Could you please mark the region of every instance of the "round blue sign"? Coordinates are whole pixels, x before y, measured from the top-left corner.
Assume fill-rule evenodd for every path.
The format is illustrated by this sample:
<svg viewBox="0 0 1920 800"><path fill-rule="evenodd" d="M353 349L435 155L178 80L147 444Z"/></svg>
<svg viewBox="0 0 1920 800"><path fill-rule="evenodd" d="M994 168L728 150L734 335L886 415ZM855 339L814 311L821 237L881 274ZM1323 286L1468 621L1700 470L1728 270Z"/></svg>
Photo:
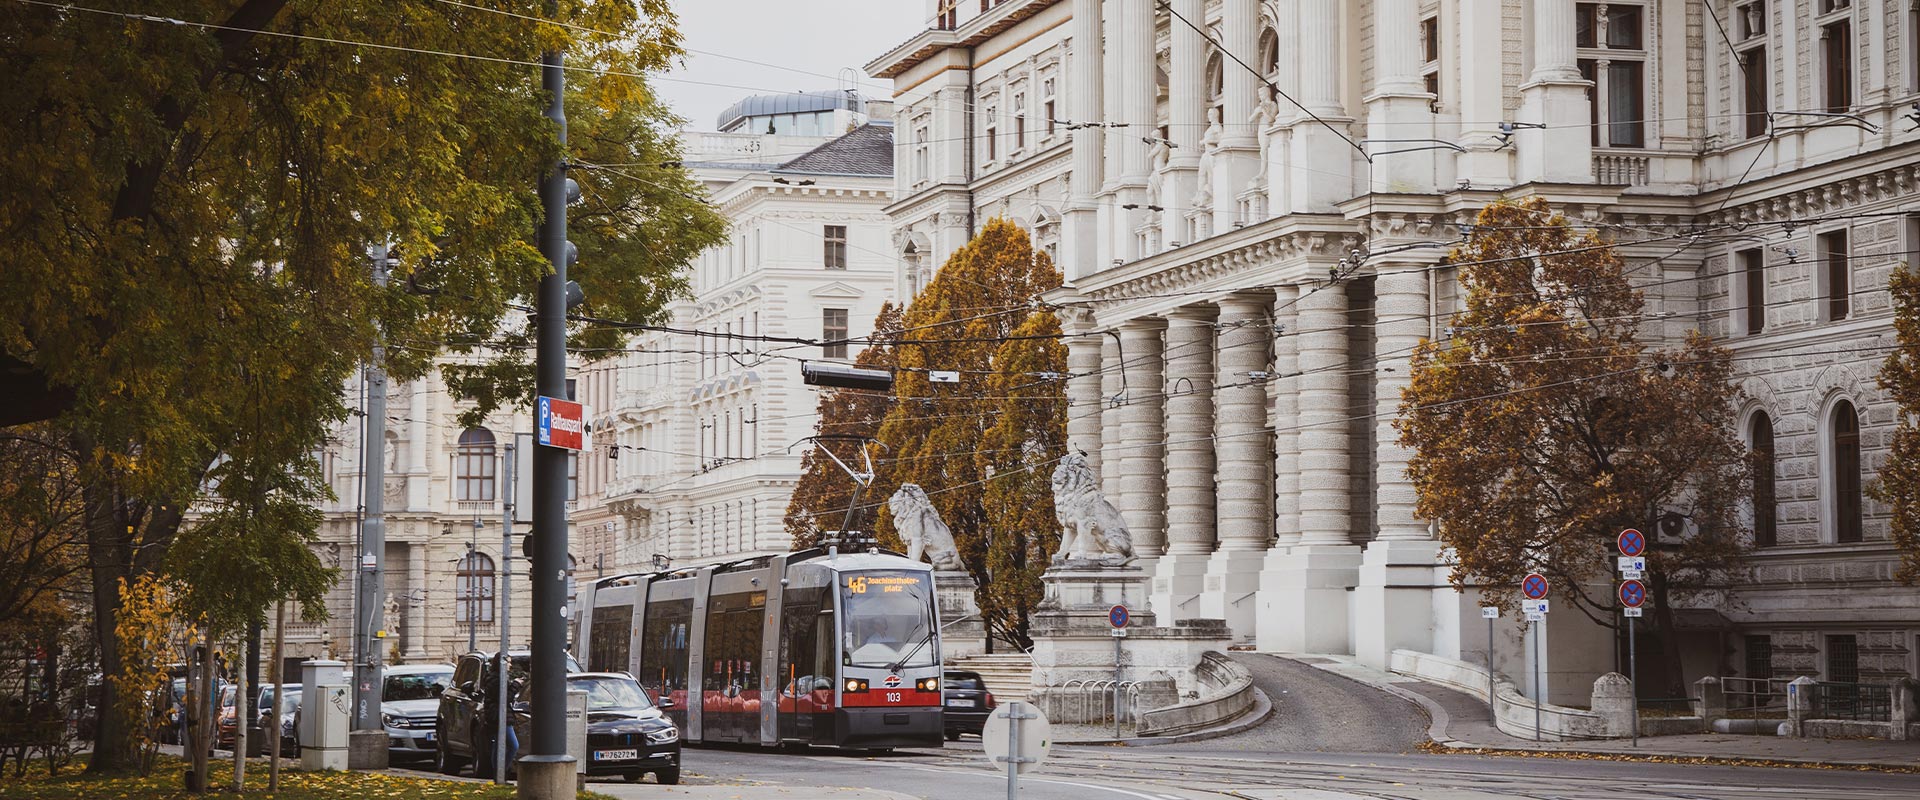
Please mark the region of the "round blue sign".
<svg viewBox="0 0 1920 800"><path fill-rule="evenodd" d="M1645 602L1646 592L1644 584L1638 580L1626 580L1621 583L1619 590L1619 598L1625 606L1631 608L1638 608Z"/></svg>
<svg viewBox="0 0 1920 800"><path fill-rule="evenodd" d="M1647 542L1645 536L1636 529L1629 528L1622 531L1617 538L1617 545L1622 554L1630 557L1642 555L1646 549Z"/></svg>
<svg viewBox="0 0 1920 800"><path fill-rule="evenodd" d="M1130 614L1127 608L1123 605L1115 605L1110 608L1109 615L1109 621L1112 627L1118 629L1127 627L1130 620Z"/></svg>
<svg viewBox="0 0 1920 800"><path fill-rule="evenodd" d="M1522 587L1523 593L1527 598L1536 600L1546 598L1549 592L1549 584L1546 577L1537 573L1526 575Z"/></svg>

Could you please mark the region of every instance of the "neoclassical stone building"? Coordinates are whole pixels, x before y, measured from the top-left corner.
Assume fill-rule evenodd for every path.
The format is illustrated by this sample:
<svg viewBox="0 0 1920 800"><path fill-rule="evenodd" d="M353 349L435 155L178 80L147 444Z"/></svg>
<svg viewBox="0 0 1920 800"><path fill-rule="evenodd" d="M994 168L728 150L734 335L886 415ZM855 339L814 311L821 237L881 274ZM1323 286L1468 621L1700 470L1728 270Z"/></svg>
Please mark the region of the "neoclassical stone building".
<svg viewBox="0 0 1920 800"><path fill-rule="evenodd" d="M866 70L895 84L898 166L890 215L907 295L988 216L1007 216L1030 228L1069 276L1054 297L1070 321L1069 438L1097 467L1153 573L1153 609L1161 618L1224 617L1238 637L1267 650L1350 653L1378 667L1399 647L1481 662L1490 647L1475 596L1448 588L1444 555L1414 508L1392 422L1414 344L1442 334L1461 297L1444 255L1479 208L1500 197L1538 196L1618 243L1649 303L1642 335L1659 343L1702 329L1732 346L1745 399L1741 433L1769 456L1756 472L1754 577L1717 603L1684 613L1689 675L1809 675L1847 682L1920 672L1920 591L1893 583L1885 510L1861 495L1883 456L1895 413L1873 377L1891 342L1886 275L1920 247L1920 11L1897 0L1352 0L928 0L932 26L879 55ZM1583 699L1594 674L1613 667L1610 639L1563 613L1545 625L1550 696ZM1493 640L1501 669L1524 676L1511 632Z"/></svg>

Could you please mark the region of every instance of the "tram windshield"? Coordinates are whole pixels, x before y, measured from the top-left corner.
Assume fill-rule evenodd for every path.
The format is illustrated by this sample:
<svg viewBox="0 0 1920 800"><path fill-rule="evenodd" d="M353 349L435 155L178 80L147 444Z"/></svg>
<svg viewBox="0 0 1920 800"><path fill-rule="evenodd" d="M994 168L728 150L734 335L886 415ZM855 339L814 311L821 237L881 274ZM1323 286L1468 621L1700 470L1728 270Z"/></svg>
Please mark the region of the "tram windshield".
<svg viewBox="0 0 1920 800"><path fill-rule="evenodd" d="M844 632L843 651L846 665L877 668L928 666L936 664L937 650L932 641L932 589L930 576L924 573L901 571L878 571L843 575L841 579Z"/></svg>

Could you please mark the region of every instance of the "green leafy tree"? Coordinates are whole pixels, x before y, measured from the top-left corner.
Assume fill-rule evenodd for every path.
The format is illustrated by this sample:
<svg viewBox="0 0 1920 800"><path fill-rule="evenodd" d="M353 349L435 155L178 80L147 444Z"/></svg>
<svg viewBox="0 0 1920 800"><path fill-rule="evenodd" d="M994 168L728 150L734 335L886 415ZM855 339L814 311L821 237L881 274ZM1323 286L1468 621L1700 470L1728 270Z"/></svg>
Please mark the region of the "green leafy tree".
<svg viewBox="0 0 1920 800"><path fill-rule="evenodd" d="M862 465L860 440L831 438L816 441L802 457L801 472L785 515L785 527L796 549L817 545L826 530L871 530L876 510L865 501L852 509L852 523L848 523L848 506L853 503L854 482L834 458L857 469ZM818 393L816 434L832 437L872 437L892 404L891 393L835 387ZM896 365L893 341L902 325L899 307L887 302L876 316L872 343L855 357L856 366L888 369Z"/></svg>
<svg viewBox="0 0 1920 800"><path fill-rule="evenodd" d="M1526 572L1546 573L1565 600L1562 613L1581 612L1601 625L1617 626L1612 587L1616 536L1626 527L1650 530L1657 516L1682 514L1692 531L1679 546L1657 547L1649 553L1649 583L1660 670L1641 670L1653 693L1682 691L1674 603L1726 586L1735 575L1746 536L1736 510L1748 487L1747 455L1731 424L1737 399L1728 354L1697 333L1673 351L1651 350L1637 338L1645 307L1612 249L1592 234L1579 235L1541 200L1490 205L1480 215L1475 233L1452 253L1465 293L1465 311L1453 317L1450 340L1424 342L1412 358L1412 377L1395 424L1413 454L1409 466L1420 517L1438 522L1440 538L1459 555L1451 580L1461 588L1475 583L1492 597L1511 597Z"/></svg>
<svg viewBox="0 0 1920 800"><path fill-rule="evenodd" d="M1885 360L1879 374L1879 385L1889 392L1897 410L1898 424L1892 436L1891 449L1870 489L1871 496L1891 507L1890 533L1902 561L1896 577L1909 585L1920 579L1920 425L1915 422L1920 416L1920 274L1905 263L1894 270L1890 280L1897 348Z"/></svg>
<svg viewBox="0 0 1920 800"><path fill-rule="evenodd" d="M921 485L953 532L960 558L981 588L975 596L983 609L996 609L990 625L1026 645L1024 611L1039 602L1037 582L1012 581L1002 590L992 565L995 558L1030 569L1029 553L1050 552L1060 534L1050 512L1036 518L1035 508L1006 506L1021 497L1033 503L1033 488L1004 490L990 502L987 494L992 483L1028 475L1027 467L1062 456L1064 435L1051 435L1054 425L1064 426L1064 386L1053 377L1065 373L1064 349L1032 346L1058 337L1059 321L1036 303L1040 293L1061 285L1061 275L1044 252L1035 251L1026 232L1010 221L997 218L986 223L974 239L955 253L907 308L896 350L895 399L876 437L886 446L872 495L877 503L906 482ZM1025 432L1001 430L1006 447L987 446L990 433L1010 415L1027 420L1049 410L1058 420ZM882 508L876 529L883 542L900 545L888 512ZM996 538L1017 527L1031 540L1011 539L1001 543L1001 556L990 555ZM931 370L958 371L960 383L932 383ZM1019 372L1000 376L1002 357L1021 365L1004 367ZM1038 412L1026 406L1044 400Z"/></svg>
<svg viewBox="0 0 1920 800"><path fill-rule="evenodd" d="M483 410L526 398L531 388L521 311L548 266L531 240L541 212L533 187L551 162L565 154L585 198L571 215L583 260L571 273L588 292L588 315L645 322L683 285L675 272L723 233L664 130L671 120L641 76L669 65L680 41L667 0L562 0L550 23L502 13L511 7L433 1L172 0L73 7L22 6L0 17L0 64L11 84L0 96L0 216L9 287L0 300L0 426L52 418L76 454L102 670L119 670L115 628L122 579L162 571L182 522L216 464L233 464L211 487L213 502L245 509L258 533L274 498L299 498L311 490L287 486L258 490L274 468L311 481L302 459L345 414L338 390L380 333L390 344L387 368L397 381L421 376L446 349L492 348L477 372L449 374L450 384ZM571 146L563 155L532 63L556 48L568 52ZM110 712L101 721L90 769L115 769L132 758L131 720ZM399 261L388 288L369 279L367 246L390 243ZM578 326L571 344L598 349L623 340L623 328Z"/></svg>

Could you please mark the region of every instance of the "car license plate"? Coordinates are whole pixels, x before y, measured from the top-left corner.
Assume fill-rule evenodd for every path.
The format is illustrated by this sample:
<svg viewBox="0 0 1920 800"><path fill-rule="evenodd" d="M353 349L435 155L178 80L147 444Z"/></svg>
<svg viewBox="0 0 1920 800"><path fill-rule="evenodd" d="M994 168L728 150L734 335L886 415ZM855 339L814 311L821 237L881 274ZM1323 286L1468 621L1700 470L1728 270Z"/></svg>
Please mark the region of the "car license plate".
<svg viewBox="0 0 1920 800"><path fill-rule="evenodd" d="M432 732L428 732L423 735L423 740L427 742L433 742L435 739L435 734Z"/></svg>
<svg viewBox="0 0 1920 800"><path fill-rule="evenodd" d="M620 749L616 750L599 750L594 752L594 760L601 761L632 760L638 758L636 749Z"/></svg>
<svg viewBox="0 0 1920 800"><path fill-rule="evenodd" d="M976 701L969 699L954 699L947 702L950 707L961 708L973 708L977 706Z"/></svg>

